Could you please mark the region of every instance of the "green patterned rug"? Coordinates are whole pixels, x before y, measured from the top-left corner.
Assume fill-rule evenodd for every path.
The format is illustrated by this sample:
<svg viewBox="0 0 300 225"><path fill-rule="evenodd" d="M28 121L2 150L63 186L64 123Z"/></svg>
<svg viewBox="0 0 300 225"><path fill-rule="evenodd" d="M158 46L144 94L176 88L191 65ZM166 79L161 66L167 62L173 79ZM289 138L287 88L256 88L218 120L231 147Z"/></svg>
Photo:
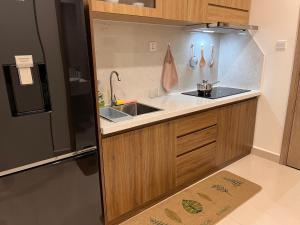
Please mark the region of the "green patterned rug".
<svg viewBox="0 0 300 225"><path fill-rule="evenodd" d="M170 198L121 224L124 225L177 225L212 225L217 223L223 218L241 205L261 190L260 186L234 174L227 171L222 171L218 173L175 195Z"/></svg>

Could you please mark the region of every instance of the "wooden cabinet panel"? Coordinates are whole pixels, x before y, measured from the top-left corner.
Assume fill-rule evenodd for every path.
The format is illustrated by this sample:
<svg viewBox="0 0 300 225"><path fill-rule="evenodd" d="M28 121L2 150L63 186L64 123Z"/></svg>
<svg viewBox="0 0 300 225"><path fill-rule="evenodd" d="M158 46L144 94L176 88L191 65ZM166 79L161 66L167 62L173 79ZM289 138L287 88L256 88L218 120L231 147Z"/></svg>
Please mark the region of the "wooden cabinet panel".
<svg viewBox="0 0 300 225"><path fill-rule="evenodd" d="M175 20L179 20L183 21L187 19L187 14L188 0L163 0L163 18L166 19Z"/></svg>
<svg viewBox="0 0 300 225"><path fill-rule="evenodd" d="M217 143L218 143L217 150L217 165L219 166L230 161L247 154L250 154L253 144L254 131L257 105L257 98L253 99L231 105L220 108L218 114L218 132Z"/></svg>
<svg viewBox="0 0 300 225"><path fill-rule="evenodd" d="M249 11L251 3L251 0L188 0L188 17L187 17L189 21L198 22L224 22L236 24L242 24L240 25L248 24L249 20Z"/></svg>
<svg viewBox="0 0 300 225"><path fill-rule="evenodd" d="M200 0L188 0L188 9L187 13L188 17L187 17L189 21L198 22L204 22L205 15L206 11L206 1Z"/></svg>
<svg viewBox="0 0 300 225"><path fill-rule="evenodd" d="M103 147L103 157L104 179L105 193L107 213L107 219L110 221L140 206L144 203L166 193L175 186L175 137L174 130L170 122L161 124L133 131L103 139L102 143Z"/></svg>
<svg viewBox="0 0 300 225"><path fill-rule="evenodd" d="M190 133L193 132L215 125L217 122L217 111L215 110L209 110L211 111L203 112L189 116L176 120L176 135L179 136L185 135Z"/></svg>
<svg viewBox="0 0 300 225"><path fill-rule="evenodd" d="M195 181L214 169L216 165L215 157L216 151L216 144L215 142L213 143L198 149L194 151L181 156L177 158L176 163L176 185L178 186Z"/></svg>
<svg viewBox="0 0 300 225"><path fill-rule="evenodd" d="M208 5L206 14L206 18L208 21L215 22L224 22L241 25L245 25L248 24L249 20L249 12L241 10L239 10L228 8L221 7L212 5Z"/></svg>
<svg viewBox="0 0 300 225"><path fill-rule="evenodd" d="M209 128L196 132L183 136L177 139L177 156L181 155L198 148L213 142L216 141L217 133L217 126L214 126Z"/></svg>
<svg viewBox="0 0 300 225"><path fill-rule="evenodd" d="M236 24L248 24L249 18L249 13L251 2L251 0L150 0L155 2L154 7L138 7L128 4L117 3L117 4L106 2L103 0L89 0L90 7L93 17L103 19L122 20L136 22L144 22L168 24L179 24L177 25L213 22L226 22Z"/></svg>
<svg viewBox="0 0 300 225"><path fill-rule="evenodd" d="M127 4L116 3L112 3L106 2L102 0L90 0L90 10L96 12L119 14L137 16L148 17L161 18L162 16L163 8L162 4L164 0L154 0L155 2L155 7L139 7Z"/></svg>
<svg viewBox="0 0 300 225"><path fill-rule="evenodd" d="M208 0L208 4L213 5L221 6L226 7L248 11L250 10L251 2L251 0Z"/></svg>

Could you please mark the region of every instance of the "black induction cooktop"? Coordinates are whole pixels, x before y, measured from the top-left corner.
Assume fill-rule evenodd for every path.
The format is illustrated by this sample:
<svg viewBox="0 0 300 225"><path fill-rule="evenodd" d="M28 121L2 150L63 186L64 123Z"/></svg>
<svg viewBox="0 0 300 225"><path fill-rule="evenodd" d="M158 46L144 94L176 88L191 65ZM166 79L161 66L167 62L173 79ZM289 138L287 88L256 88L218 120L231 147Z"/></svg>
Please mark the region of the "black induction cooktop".
<svg viewBox="0 0 300 225"><path fill-rule="evenodd" d="M209 95L205 95L202 93L198 91L186 92L181 94L192 96L205 98L210 99L216 99L226 97L243 93L251 91L249 90L241 89L225 87L215 87L214 89L213 87L211 94Z"/></svg>

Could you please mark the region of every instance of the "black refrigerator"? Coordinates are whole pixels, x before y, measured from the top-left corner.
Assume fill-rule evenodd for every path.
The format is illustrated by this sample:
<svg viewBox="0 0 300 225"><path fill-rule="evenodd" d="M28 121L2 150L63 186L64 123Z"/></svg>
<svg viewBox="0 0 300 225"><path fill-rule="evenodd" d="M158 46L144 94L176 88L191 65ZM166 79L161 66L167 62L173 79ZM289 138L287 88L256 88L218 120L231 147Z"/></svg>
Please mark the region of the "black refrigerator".
<svg viewBox="0 0 300 225"><path fill-rule="evenodd" d="M0 7L0 225L103 225L103 209L97 143L97 134L95 108L95 101L90 43L88 34L89 30L88 11L85 6L83 0L0 0Z"/></svg>

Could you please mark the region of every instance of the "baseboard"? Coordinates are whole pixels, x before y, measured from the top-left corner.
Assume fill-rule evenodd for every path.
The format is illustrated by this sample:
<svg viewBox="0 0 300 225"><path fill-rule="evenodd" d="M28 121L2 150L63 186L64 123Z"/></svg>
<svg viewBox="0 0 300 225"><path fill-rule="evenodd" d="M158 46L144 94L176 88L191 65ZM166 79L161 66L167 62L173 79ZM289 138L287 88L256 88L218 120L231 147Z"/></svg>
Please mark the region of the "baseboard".
<svg viewBox="0 0 300 225"><path fill-rule="evenodd" d="M254 155L270 160L274 162L279 163L280 161L280 155L273 152L267 151L269 150L264 149L254 146L253 147L251 153Z"/></svg>

